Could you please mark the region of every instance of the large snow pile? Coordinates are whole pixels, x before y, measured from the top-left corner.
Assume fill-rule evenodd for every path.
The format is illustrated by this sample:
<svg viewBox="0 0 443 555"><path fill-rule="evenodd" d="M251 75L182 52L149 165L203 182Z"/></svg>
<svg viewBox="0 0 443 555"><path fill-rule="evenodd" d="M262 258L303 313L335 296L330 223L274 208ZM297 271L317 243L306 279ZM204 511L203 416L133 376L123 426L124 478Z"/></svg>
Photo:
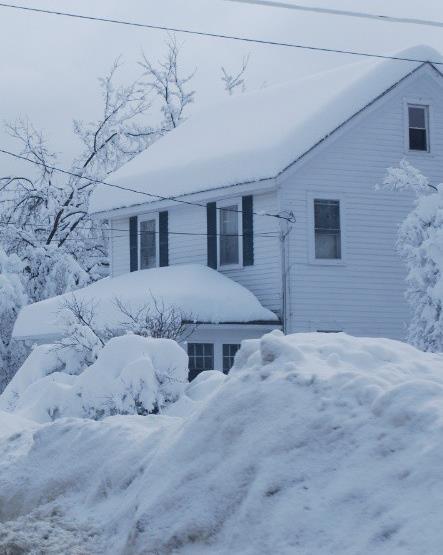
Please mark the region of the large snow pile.
<svg viewBox="0 0 443 555"><path fill-rule="evenodd" d="M36 347L9 384L0 398L0 410L12 412L22 417L41 422L49 422L62 417L80 417L97 419L114 414L141 414L155 412L178 399L188 380L188 357L184 350L174 341L167 339L153 339L130 334L112 339L101 350L95 363L85 369L79 375L71 374L66 364L65 352L54 345L47 345Z"/></svg>
<svg viewBox="0 0 443 555"><path fill-rule="evenodd" d="M423 60L442 62L442 57L438 52L427 46L415 46L392 55L411 61L385 60L373 60L350 64L278 85L232 97L193 116L127 164L113 176L113 181L120 189L98 184L93 193L90 206L91 212L101 212L121 207L156 201L155 195L169 197L274 177L350 118L421 65ZM125 187L134 191L121 189Z"/></svg>
<svg viewBox="0 0 443 555"><path fill-rule="evenodd" d="M66 418L43 426L20 419L11 423L11 415L0 416L6 431L0 428L0 552L26 552L130 555L161 554L274 554L347 555L374 553L382 555L440 555L443 542L441 490L443 475L443 356L421 352L408 345L389 340L353 338L342 334L302 334L285 337L275 331L261 339L243 343L230 376L211 372L198 378L187 387L180 409L168 415L116 416L99 421Z"/></svg>
<svg viewBox="0 0 443 555"><path fill-rule="evenodd" d="M100 329L107 327L118 327L124 318L116 303L116 299L131 310L151 304L155 299L167 307L177 307L182 313L199 322L212 323L229 322L278 321L277 316L269 310L263 307L253 293L244 287L214 270L198 264L181 265L143 270L116 277L102 279L82 289L23 307L15 324L13 335L17 339L55 337L63 335L63 325L67 318L64 306L74 298L79 303L93 308L95 312L95 325Z"/></svg>

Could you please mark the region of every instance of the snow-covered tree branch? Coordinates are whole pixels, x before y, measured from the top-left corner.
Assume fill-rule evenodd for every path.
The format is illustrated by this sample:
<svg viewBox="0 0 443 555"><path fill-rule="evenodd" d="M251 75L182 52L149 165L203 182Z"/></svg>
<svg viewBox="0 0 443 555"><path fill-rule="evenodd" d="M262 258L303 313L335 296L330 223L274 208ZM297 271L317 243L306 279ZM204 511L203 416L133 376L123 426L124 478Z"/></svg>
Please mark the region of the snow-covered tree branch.
<svg viewBox="0 0 443 555"><path fill-rule="evenodd" d="M187 107L194 102L195 91L188 89L188 85L195 75L195 71L185 76L182 76L179 68L179 47L174 36L167 41L167 55L155 65L148 59L145 53L142 53L142 59L139 63L144 72L143 77L147 79L146 84L147 89L154 92L158 100L160 100L163 117L158 133L164 134L175 128L183 121Z"/></svg>
<svg viewBox="0 0 443 555"><path fill-rule="evenodd" d="M121 61L116 60L106 75L99 80L102 108L98 118L91 121L73 121L73 132L83 146L68 166L61 161L60 155L50 148L47 138L26 119L20 119L6 124L6 130L18 146L17 153L30 163L24 161L20 174L0 176L0 242L8 256L14 252L22 262L22 274L25 293L30 303L77 289L108 274L107 226L94 221L88 214L90 195L99 183L147 148L156 140L183 121L186 109L193 100L195 92L189 87L193 74L182 78L179 63L179 47L174 39L169 39L165 59L156 64L143 57L143 75L129 84L119 84Z"/></svg>
<svg viewBox="0 0 443 555"><path fill-rule="evenodd" d="M408 270L406 296L412 311L412 317L409 327L408 339L414 345L424 350L439 352L443 351L443 185L432 185L420 171L404 160L398 168L389 168L383 185L389 191L413 191L417 197L414 208L399 228L397 246L399 252L406 264Z"/></svg>
<svg viewBox="0 0 443 555"><path fill-rule="evenodd" d="M232 73L228 71L222 66L221 68L222 76L221 79L224 84L225 90L231 97L233 95L236 89L240 89L244 93L246 89L245 78L245 74L247 70L249 63L250 58L249 55L243 59L240 69L236 72Z"/></svg>

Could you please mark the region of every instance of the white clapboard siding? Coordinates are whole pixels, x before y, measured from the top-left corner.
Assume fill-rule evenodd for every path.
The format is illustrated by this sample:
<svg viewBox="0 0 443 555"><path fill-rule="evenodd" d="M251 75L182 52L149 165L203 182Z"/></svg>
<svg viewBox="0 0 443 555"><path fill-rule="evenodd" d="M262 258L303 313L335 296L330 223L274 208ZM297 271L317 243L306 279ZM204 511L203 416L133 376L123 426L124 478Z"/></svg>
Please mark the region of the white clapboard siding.
<svg viewBox="0 0 443 555"><path fill-rule="evenodd" d="M279 224L277 219L257 214L264 212L278 213L278 201L276 192L266 193L267 194L254 195L253 201L254 219L254 265L235 269L219 269L222 273L241 284L253 292L265 307L281 315L281 261L280 242L277 235L279 231ZM271 231L275 236L265 237L260 235Z"/></svg>
<svg viewBox="0 0 443 555"><path fill-rule="evenodd" d="M283 206L294 211L297 221L292 229L288 244L290 271L289 331L328 330L343 330L351 334L381 336L403 339L410 313L404 297L405 283L405 268L395 249L398 227L413 206L412 194L377 191L374 186L381 183L388 167L397 166L404 156L437 183L443 176L443 101L441 78L436 79L431 70L423 69L391 91L318 148L300 164L288 170L282 177L281 200ZM312 195L341 199L343 216L344 265L324 265L313 263L309 253L313 246L313 212ZM406 120L406 101L430 104L431 153L408 153L405 148Z"/></svg>
<svg viewBox="0 0 443 555"><path fill-rule="evenodd" d="M181 205L169 210L169 264L172 265L193 263L206 265L207 261L207 237L206 208L201 206Z"/></svg>
<svg viewBox="0 0 443 555"><path fill-rule="evenodd" d="M267 308L280 313L281 309L281 285L280 248L278 236L270 237L254 236L254 266L219 271L246 287L256 295L261 303ZM207 233L206 211L205 207L198 206L180 205L169 210L169 265L188 264L207 264ZM129 272L129 218L112 220L112 227L124 230L112 232L111 264L113 277ZM254 194L254 212L277 210L277 193ZM266 232L279 232L278 221L269 217L254 215L254 234L262 234Z"/></svg>
<svg viewBox="0 0 443 555"><path fill-rule="evenodd" d="M110 232L111 244L110 252L111 260L111 275L115 277L130 272L129 241L129 218L117 218L110 220L111 234Z"/></svg>

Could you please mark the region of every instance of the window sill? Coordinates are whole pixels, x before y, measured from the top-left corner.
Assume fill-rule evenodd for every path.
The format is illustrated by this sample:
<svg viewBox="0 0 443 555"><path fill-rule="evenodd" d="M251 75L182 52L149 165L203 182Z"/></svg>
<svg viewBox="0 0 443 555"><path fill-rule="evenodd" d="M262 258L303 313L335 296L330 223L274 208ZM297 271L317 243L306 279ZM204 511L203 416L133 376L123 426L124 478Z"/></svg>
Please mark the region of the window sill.
<svg viewBox="0 0 443 555"><path fill-rule="evenodd" d="M220 271L225 270L236 270L244 268L242 264L230 264L228 265L219 265L217 269Z"/></svg>
<svg viewBox="0 0 443 555"><path fill-rule="evenodd" d="M407 156L415 157L419 157L423 156L431 158L435 158L435 154L432 151L428 150L424 151L416 150L405 149L404 153Z"/></svg>

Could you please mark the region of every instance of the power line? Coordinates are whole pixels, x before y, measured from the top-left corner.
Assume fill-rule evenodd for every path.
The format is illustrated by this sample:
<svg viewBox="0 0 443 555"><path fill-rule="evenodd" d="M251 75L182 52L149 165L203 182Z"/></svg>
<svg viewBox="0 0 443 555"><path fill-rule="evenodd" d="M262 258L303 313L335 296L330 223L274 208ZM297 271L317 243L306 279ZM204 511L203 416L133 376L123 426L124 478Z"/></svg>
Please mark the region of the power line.
<svg viewBox="0 0 443 555"><path fill-rule="evenodd" d="M229 2L254 5L266 7L279 8L313 13L357 18L368 19L391 23L411 24L438 27L443 27L443 21L435 21L416 18L399 17L379 14L374 14L363 12L357 12L348 10L344 10L303 5L271 0L224 0Z"/></svg>
<svg viewBox="0 0 443 555"><path fill-rule="evenodd" d="M217 233L211 234L199 232L176 232L167 230L167 232L161 232L170 235L180 236L225 237L240 237L251 236L251 234L241 234ZM2 221L0 219L0 225L12 225L20 227L30 227L33 232L45 231L42 225L39 226L35 224L31 223L8 220ZM278 231L264 231L262 232L254 233L254 237L272 238L276 238L280 235ZM113 238L126 238L129 232L129 227L126 229L106 227L106 231L114 231L124 233L124 235L114 235ZM142 231L138 230L136 235L160 235L160 231ZM91 231L90 227L75 226L77 230ZM78 238L68 238L64 240L69 240L78 241ZM54 242L57 242L57 237L55 237Z"/></svg>
<svg viewBox="0 0 443 555"><path fill-rule="evenodd" d="M198 206L206 209L206 204L184 200L176 197L166 197L161 195L149 193L135 189L114 184L100 180L90 178L86 176L34 160L32 160L22 155L0 148L0 153L4 154L29 163L76 178L89 180L93 184L99 184L125 191L147 196L152 199L157 200L162 200L170 202L174 202L187 205ZM292 214L288 216L284 216L280 214L273 214L266 212L257 212L251 211L252 214L257 216L272 217L280 220L284 220L294 224L294 218ZM234 212L239 214L243 214L244 210L239 210L226 207L216 207L216 210L227 212Z"/></svg>
<svg viewBox="0 0 443 555"><path fill-rule="evenodd" d="M435 65L443 65L442 61L427 60L398 56L393 56L366 52L342 49L338 49L286 42L275 41L245 37L233 35L192 30L183 28L155 25L154 24L133 22L124 20L93 16L84 15L47 9L0 3L0 7L36 13L53 15L91 21L115 24L145 29L158 30L191 35L214 38L238 41L255 44L275 46L299 49L317 52L341 54L370 58L412 62L425 63L429 62Z"/></svg>

